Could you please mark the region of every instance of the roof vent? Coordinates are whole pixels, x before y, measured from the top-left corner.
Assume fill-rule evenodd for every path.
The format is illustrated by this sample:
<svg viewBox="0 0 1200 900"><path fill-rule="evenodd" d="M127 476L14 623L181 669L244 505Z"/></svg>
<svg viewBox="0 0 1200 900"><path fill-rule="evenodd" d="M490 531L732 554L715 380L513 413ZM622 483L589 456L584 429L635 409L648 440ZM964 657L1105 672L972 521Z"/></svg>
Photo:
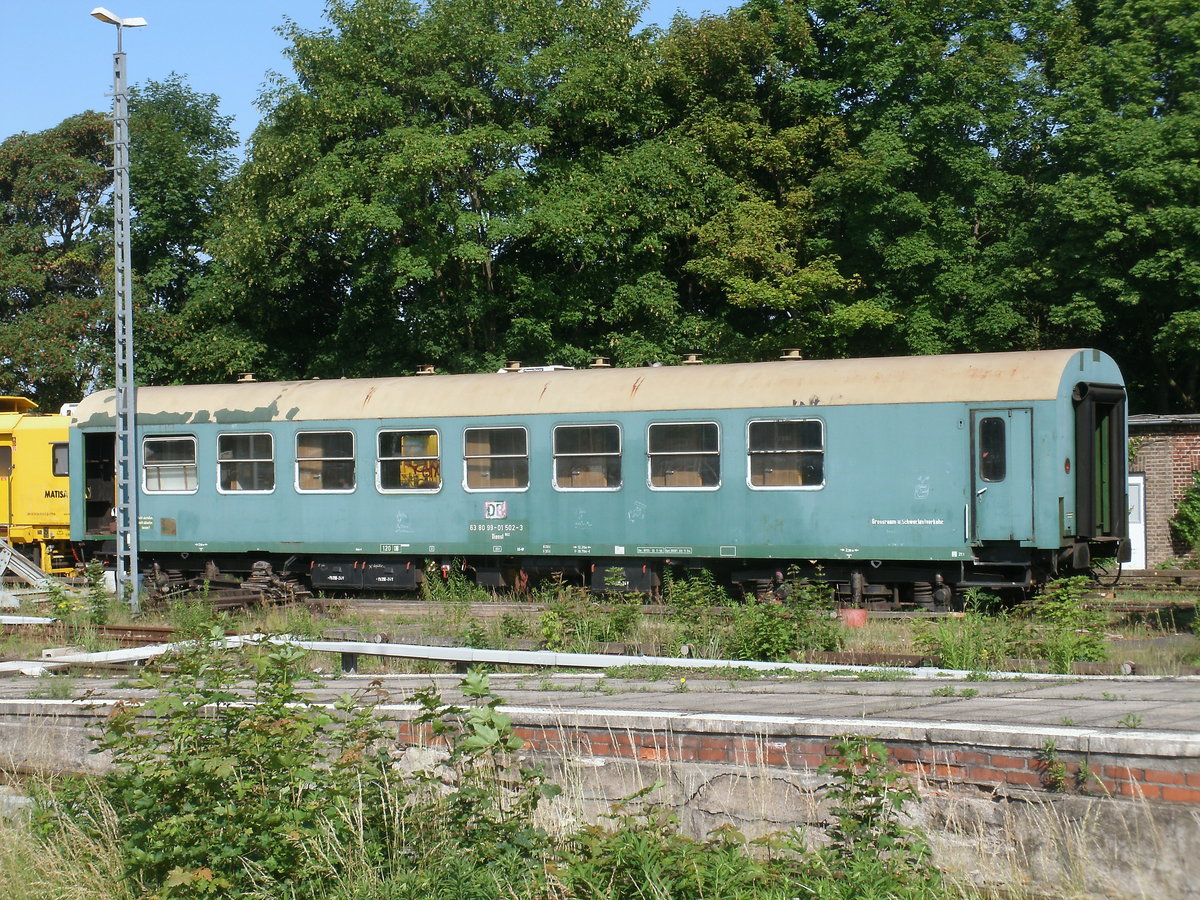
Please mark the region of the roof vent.
<svg viewBox="0 0 1200 900"><path fill-rule="evenodd" d="M682 365L703 365L702 355L698 352L687 353Z"/></svg>
<svg viewBox="0 0 1200 900"><path fill-rule="evenodd" d="M417 366L416 375L421 376L430 376L436 374L435 367L431 364L421 364Z"/></svg>
<svg viewBox="0 0 1200 900"><path fill-rule="evenodd" d="M783 351L779 358L781 360L802 360L803 358L800 350L796 348L788 348L783 350Z"/></svg>
<svg viewBox="0 0 1200 900"><path fill-rule="evenodd" d="M256 380L253 373L247 372L238 374L237 383L254 383Z"/></svg>
<svg viewBox="0 0 1200 900"><path fill-rule="evenodd" d="M599 356L594 358L588 368L596 369L611 368L608 358Z"/></svg>

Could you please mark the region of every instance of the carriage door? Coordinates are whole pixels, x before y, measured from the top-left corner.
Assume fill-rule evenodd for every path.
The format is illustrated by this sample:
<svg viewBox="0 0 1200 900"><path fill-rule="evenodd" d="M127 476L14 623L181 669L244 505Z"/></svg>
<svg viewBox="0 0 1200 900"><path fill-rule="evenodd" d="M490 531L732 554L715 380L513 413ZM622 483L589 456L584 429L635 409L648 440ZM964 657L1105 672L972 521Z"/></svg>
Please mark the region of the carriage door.
<svg viewBox="0 0 1200 900"><path fill-rule="evenodd" d="M971 442L972 466L971 490L973 541L1016 541L1033 540L1032 411L1029 407L1004 409L980 409L971 411L972 438Z"/></svg>
<svg viewBox="0 0 1200 900"><path fill-rule="evenodd" d="M13 464L13 445L11 437L6 435L0 439L0 538L8 538L13 524L13 495L12 486Z"/></svg>

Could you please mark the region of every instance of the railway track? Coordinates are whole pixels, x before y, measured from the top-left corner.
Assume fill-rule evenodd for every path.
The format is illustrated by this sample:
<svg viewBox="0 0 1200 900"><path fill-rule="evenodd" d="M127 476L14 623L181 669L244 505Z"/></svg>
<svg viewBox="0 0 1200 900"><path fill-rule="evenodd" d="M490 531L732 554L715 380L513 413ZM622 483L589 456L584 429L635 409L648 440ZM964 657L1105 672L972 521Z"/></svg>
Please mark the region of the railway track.
<svg viewBox="0 0 1200 900"><path fill-rule="evenodd" d="M173 627L144 625L113 625L86 626L86 630L102 639L114 642L123 647L132 647L169 642L177 637L177 631ZM4 635L20 634L26 636L36 636L48 641L65 644L73 643L84 629L58 622L45 624L3 624Z"/></svg>

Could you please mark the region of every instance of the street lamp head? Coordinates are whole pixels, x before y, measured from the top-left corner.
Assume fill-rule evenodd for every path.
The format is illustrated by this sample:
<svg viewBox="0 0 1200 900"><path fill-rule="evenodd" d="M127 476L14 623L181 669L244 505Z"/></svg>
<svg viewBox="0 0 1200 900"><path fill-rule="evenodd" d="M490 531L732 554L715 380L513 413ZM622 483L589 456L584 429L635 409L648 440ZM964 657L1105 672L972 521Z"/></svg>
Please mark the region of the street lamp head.
<svg viewBox="0 0 1200 900"><path fill-rule="evenodd" d="M98 7L92 10L91 15L99 20L103 22L121 27L140 27L148 24L144 18L138 17L121 18L104 7Z"/></svg>

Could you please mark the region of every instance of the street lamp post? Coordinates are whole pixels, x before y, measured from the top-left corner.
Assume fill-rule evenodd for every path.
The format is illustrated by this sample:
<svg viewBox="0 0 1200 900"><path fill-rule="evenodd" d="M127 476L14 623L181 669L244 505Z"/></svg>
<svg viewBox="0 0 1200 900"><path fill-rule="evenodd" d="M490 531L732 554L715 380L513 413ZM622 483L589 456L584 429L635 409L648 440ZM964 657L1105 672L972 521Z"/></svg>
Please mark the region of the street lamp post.
<svg viewBox="0 0 1200 900"><path fill-rule="evenodd" d="M133 310L130 256L129 177L129 146L125 56L122 46L123 28L146 26L146 19L139 17L121 18L101 6L90 12L98 20L117 27L117 48L114 54L113 108L114 188L114 251L116 440L115 457L117 491L116 504L116 579L118 596L124 597L127 590L132 613L139 612L136 414L136 388L134 378Z"/></svg>

